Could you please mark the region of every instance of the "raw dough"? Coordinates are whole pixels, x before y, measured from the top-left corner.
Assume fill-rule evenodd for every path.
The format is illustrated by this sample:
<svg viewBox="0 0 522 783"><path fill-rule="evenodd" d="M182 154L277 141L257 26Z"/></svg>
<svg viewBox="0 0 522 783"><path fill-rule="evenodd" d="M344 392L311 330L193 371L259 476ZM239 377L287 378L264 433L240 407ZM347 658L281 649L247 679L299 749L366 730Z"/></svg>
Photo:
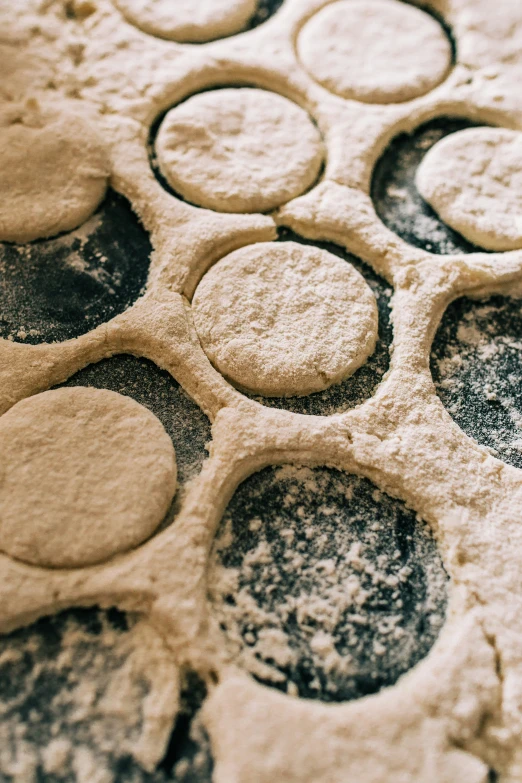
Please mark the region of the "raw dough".
<svg viewBox="0 0 522 783"><path fill-rule="evenodd" d="M446 137L429 150L418 169L415 182L420 193L445 222L474 244L493 251L504 251L522 248L522 134L516 131L486 127L466 129Z"/></svg>
<svg viewBox="0 0 522 783"><path fill-rule="evenodd" d="M275 396L303 395L322 390L352 374L374 350L378 331L378 318L375 298L362 276L348 263L323 250L291 242L279 243L262 243L238 250L218 262L203 278L196 291L193 301L194 322L203 347L215 367L237 385L256 393Z"/></svg>
<svg viewBox="0 0 522 783"><path fill-rule="evenodd" d="M172 442L155 416L132 399L107 390L74 387L50 391L20 401L0 418L0 549L18 559L36 565L67 568L97 563L136 546L150 536L160 523L168 509L176 489L176 461Z"/></svg>
<svg viewBox="0 0 522 783"><path fill-rule="evenodd" d="M251 32L207 46L180 46L137 32L107 0L96 0L94 12L83 20L70 18L80 3L0 0L4 62L43 62L22 93L61 104L76 90L78 106L89 114L100 113L116 186L131 200L154 244L146 296L107 327L69 342L28 346L0 339L0 410L76 374L79 367L125 350L143 356L170 370L214 421L208 461L185 487L172 525L143 546L94 568L70 571L30 568L7 556L0 558L0 630L4 632L69 605L90 605L94 600L145 615L183 671L195 671L208 685L203 720L211 741L214 783L347 783L485 783L496 776L504 783L522 782L522 471L502 462L461 432L437 396L430 372L430 350L434 331L446 303L467 293L522 292L522 254L436 256L395 237L377 217L368 189L373 168L383 144L405 130L417 128L434 116L503 117L508 127L522 129L522 3L511 0L431 0L456 30L460 63L435 92L394 106L343 101L320 87L299 68L293 55L298 32L328 0L286 0L280 12ZM393 351L390 367L375 392L364 390L356 407L339 406L333 415L296 415L256 403L234 390L208 362L187 317L187 300L207 266L236 248L275 238L275 220L261 215L226 215L197 209L163 193L149 164L146 147L151 121L181 96L241 77L295 95L322 120L329 161L321 184L277 212L277 222L315 240L332 241L360 257L393 286ZM294 697L263 686L231 667L218 619L208 602L209 556L220 518L237 484L250 472L272 462L332 466L371 478L382 489L404 501L433 524L450 583L450 604L446 624L429 656L391 687L357 701L333 705ZM26 716L9 709L12 722L0 751L0 779L20 781L32 773ZM324 634L339 611L365 599L356 573L338 600L319 613L324 594L305 607L311 631L322 632L316 650L331 662ZM16 97L25 75L8 67L1 71L0 93ZM98 756L82 778L111 780L115 773ZM71 733L71 756L76 764L85 748L76 732ZM315 520L303 517L301 547ZM326 577L337 565L328 558L319 563ZM155 738L147 736L142 743L154 758ZM182 757L174 774L183 779L188 762ZM366 376L367 364L353 376L353 388ZM253 517L244 531L246 539L260 521ZM76 690L89 697L90 684L80 681ZM107 504L107 486L102 482L97 497ZM84 700L86 722L97 707ZM357 568L359 551L355 546L349 557ZM317 505L328 506L328 499L317 493ZM44 769L36 756L34 778ZM266 643L277 645L273 627ZM415 30L417 56L424 56ZM294 574L302 568L297 551L295 562ZM238 605L249 597L236 591ZM281 542L291 532L281 526ZM431 605L430 593L418 598Z"/></svg>
<svg viewBox="0 0 522 783"><path fill-rule="evenodd" d="M128 21L149 34L183 43L201 43L240 32L255 12L258 0L115 0L116 5Z"/></svg>
<svg viewBox="0 0 522 783"><path fill-rule="evenodd" d="M305 111L280 95L260 89L233 88L216 90L194 96L168 113L160 128L156 142L156 151L161 171L173 189L194 204L223 212L266 212L305 192L317 179L323 159L323 147L319 132Z"/></svg>
<svg viewBox="0 0 522 783"><path fill-rule="evenodd" d="M329 5L317 13L305 26L298 40L298 50L301 61L312 77L328 90L340 96L370 103L394 103L408 100L426 93L442 81L450 68L452 55L450 43L440 25L425 12L398 0L342 0Z"/></svg>
<svg viewBox="0 0 522 783"><path fill-rule="evenodd" d="M91 124L70 112L53 113L49 116L39 113L30 115L30 124L25 124L24 120L2 125L0 131L0 241L21 243L52 236L76 228L92 216L105 194L110 170L108 158L101 140Z"/></svg>

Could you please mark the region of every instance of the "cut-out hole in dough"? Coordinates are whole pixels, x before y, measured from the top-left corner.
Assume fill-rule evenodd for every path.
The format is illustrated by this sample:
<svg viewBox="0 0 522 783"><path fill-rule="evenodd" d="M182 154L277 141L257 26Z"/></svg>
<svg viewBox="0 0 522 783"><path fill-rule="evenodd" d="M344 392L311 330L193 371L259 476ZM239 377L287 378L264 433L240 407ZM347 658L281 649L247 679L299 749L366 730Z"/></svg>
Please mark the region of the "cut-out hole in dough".
<svg viewBox="0 0 522 783"><path fill-rule="evenodd" d="M416 172L416 187L423 197L445 222L474 244L491 251L506 251L522 248L522 134L517 131L488 127L466 129L448 136L431 148Z"/></svg>
<svg viewBox="0 0 522 783"><path fill-rule="evenodd" d="M431 370L438 394L449 413L466 434L490 449L493 455L518 468L522 468L522 388L520 380L522 376L522 300L495 296L481 303L463 297L451 304L444 315L433 343L431 358Z"/></svg>
<svg viewBox="0 0 522 783"><path fill-rule="evenodd" d="M197 675L189 671L185 675L181 691L180 712L165 755L159 769L167 775L166 780L162 778L156 783L168 783L172 781L176 783L212 783L213 761L209 737L199 719L199 712L207 695L207 690L205 684Z"/></svg>
<svg viewBox="0 0 522 783"><path fill-rule="evenodd" d="M147 409L130 398L107 390L72 387L52 390L21 400L0 417L0 550L26 563L57 568L79 567L102 562L141 544L158 528L171 505L177 486L176 458L172 442L158 419Z"/></svg>
<svg viewBox="0 0 522 783"><path fill-rule="evenodd" d="M61 341L77 337L106 322L132 305L143 291L147 278L152 249L148 235L125 199L114 192L110 192L96 214L79 229L51 240L44 240L24 245L0 244L0 337L32 344Z"/></svg>
<svg viewBox="0 0 522 783"><path fill-rule="evenodd" d="M325 6L306 23L298 38L298 54L304 66L313 78L329 91L344 98L370 103L398 103L421 96L437 86L448 74L452 61L452 44L439 22L426 12L399 0L339 0Z"/></svg>
<svg viewBox="0 0 522 783"><path fill-rule="evenodd" d="M359 259L336 245L329 243L310 241L303 238L288 229L280 228L278 241L300 243L307 247L313 246L327 251L354 267L364 278L374 295L378 311L378 332L375 350L357 370L345 380L323 391L300 397L266 397L251 395L255 400L269 407L281 408L295 413L324 416L343 412L361 404L372 395L389 367L389 352L393 336L390 318L390 302L392 290L385 280L377 275L372 269Z"/></svg>
<svg viewBox="0 0 522 783"><path fill-rule="evenodd" d="M436 118L422 125L410 134L403 133L395 137L377 163L374 170L371 193L376 212L385 225L410 244L436 254L445 255L478 252L482 251L444 223L418 192L415 181L416 174L420 164L430 149L442 139L467 128L476 127L474 123L464 118Z"/></svg>
<svg viewBox="0 0 522 783"><path fill-rule="evenodd" d="M256 11L247 26L248 29L252 29L264 23L282 7L284 0L258 0Z"/></svg>
<svg viewBox="0 0 522 783"><path fill-rule="evenodd" d="M160 123L154 140L154 162L170 189L191 204L216 211L245 213L270 211L309 190L317 181L323 165L324 149L319 130L306 112L290 100L270 91L251 87L224 87L201 92L192 96L166 113Z"/></svg>
<svg viewBox="0 0 522 783"><path fill-rule="evenodd" d="M223 258L208 271L196 289L192 303L194 322L203 348L216 368L240 388L266 395L298 396L322 390L345 379L361 366L374 351L378 328L377 306L372 291L354 267L324 250L298 243L265 242L245 247Z"/></svg>
<svg viewBox="0 0 522 783"><path fill-rule="evenodd" d="M370 481L327 468L310 469L288 466L268 468L251 476L238 487L224 514L216 540L209 583L212 606L236 660L258 680L292 694L327 701L343 701L359 698L391 685L429 652L444 622L447 599L447 577L432 534L416 514L400 502L382 493Z"/></svg>
<svg viewBox="0 0 522 783"><path fill-rule="evenodd" d="M142 783L151 783L153 769L163 756L176 715L178 699L178 687L176 667L157 633L134 616L114 610L74 609L46 618L0 639L0 680L2 687L0 778L7 783L20 779L20 757L24 758L24 779L46 782L91 780Z"/></svg>

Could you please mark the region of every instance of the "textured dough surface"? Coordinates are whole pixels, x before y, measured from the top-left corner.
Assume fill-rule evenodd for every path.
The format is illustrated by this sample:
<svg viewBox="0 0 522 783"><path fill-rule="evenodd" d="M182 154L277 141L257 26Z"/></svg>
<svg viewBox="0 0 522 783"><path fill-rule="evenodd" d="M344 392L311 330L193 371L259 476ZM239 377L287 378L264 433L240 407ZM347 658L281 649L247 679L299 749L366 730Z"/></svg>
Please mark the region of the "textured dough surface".
<svg viewBox="0 0 522 783"><path fill-rule="evenodd" d="M416 184L420 193L445 222L471 242L488 250L504 251L522 248L522 136L520 132L497 128L469 128L453 134L440 141L427 153L417 171Z"/></svg>
<svg viewBox="0 0 522 783"><path fill-rule="evenodd" d="M109 162L102 142L94 128L84 119L68 111L45 117L39 114L32 124L16 123L0 126L0 241L24 243L74 229L91 217L105 195L110 169Z"/></svg>
<svg viewBox="0 0 522 783"><path fill-rule="evenodd" d="M440 25L427 13L397 0L340 0L325 7L307 23L298 39L298 50L302 63L315 80L336 95L370 103L391 103L405 101L424 94L441 82L449 69L451 61L451 49L450 44Z"/></svg>
<svg viewBox="0 0 522 783"><path fill-rule="evenodd" d="M0 553L0 631L7 632L70 605L92 605L93 601L143 615L162 636L172 661L204 678L208 691L202 720L211 740L214 783L368 783L483 783L496 777L503 783L522 781L522 473L467 436L444 407L430 372L431 341L445 306L458 297L522 293L522 252L437 255L395 236L377 216L369 188L377 157L387 142L435 117L469 117L522 130L522 5L516 0L430 0L429 5L451 25L456 43L455 68L433 93L394 105L345 101L320 88L299 64L296 45L300 32L330 0L286 0L278 13L252 31L204 46L184 46L144 34L127 22L111 0L1 0L0 95L10 103L35 99L58 107L74 105L95 119L111 154L112 182L141 218L154 247L146 293L135 305L102 327L69 342L29 345L0 339L0 413L8 411L15 402L74 377L80 368L122 352L146 357L169 372L212 420L212 441L200 473L184 486L173 524L130 553L83 570L39 569ZM267 464L328 465L371 479L379 489L401 499L433 525L450 584L448 620L429 655L391 687L359 700L331 705L266 688L235 667L208 599L210 556L223 509L245 475ZM188 300L208 266L237 248L276 238L276 224L314 241L335 243L365 262L392 287L393 351L389 367L354 408L339 407L332 415L299 415L263 405L239 393L213 368L194 333ZM323 131L328 165L320 183L273 216L225 214L198 209L166 192L155 176L147 147L152 121L188 95L240 80L282 93L310 110ZM35 734L24 712L0 753L0 779L41 779L43 767L28 757L26 739ZM346 593L315 614L329 594L318 594L304 617L316 617L322 636L316 650L330 666L331 652L322 632L332 616L362 593L348 582ZM298 547L315 520L303 519L301 541L285 544L290 577L302 573ZM143 737L143 760L163 757L155 736ZM77 780L108 779L98 758ZM260 548L252 565L271 571L270 553ZM265 649L281 655L281 642L270 633ZM491 344L487 339L476 352L486 366ZM354 581L359 583L360 552L353 551ZM475 319L463 328L471 341L476 339ZM80 764L82 745L71 748L71 758ZM164 676L149 655L148 671ZM336 563L320 562L326 578ZM351 377L356 387L366 366ZM494 389L485 389L485 401L493 400ZM165 777L165 763L152 777ZM389 626L391 641L401 628ZM458 363L462 351L446 357Z"/></svg>
<svg viewBox="0 0 522 783"><path fill-rule="evenodd" d="M186 43L201 43L240 32L254 13L257 5L256 0L175 0L115 0L117 6L127 20L145 32L163 38Z"/></svg>
<svg viewBox="0 0 522 783"><path fill-rule="evenodd" d="M72 567L100 562L140 544L158 527L166 512L176 489L176 460L171 440L155 416L133 400L111 391L74 387L50 391L22 400L0 418L0 549L25 562L52 567Z"/></svg>
<svg viewBox="0 0 522 783"><path fill-rule="evenodd" d="M262 243L236 251L216 264L204 277L197 289L193 301L194 320L203 348L215 366L237 385L253 392L276 396L302 395L325 389L351 375L375 349L378 325L377 309L374 296L362 276L348 263L323 250L290 242L280 244Z"/></svg>
<svg viewBox="0 0 522 783"><path fill-rule="evenodd" d="M306 191L316 181L323 159L323 148L319 132L305 111L285 98L265 90L242 88L216 90L194 96L168 113L160 128L156 142L156 150L161 171L173 189L194 204L223 212L264 212L275 208Z"/></svg>

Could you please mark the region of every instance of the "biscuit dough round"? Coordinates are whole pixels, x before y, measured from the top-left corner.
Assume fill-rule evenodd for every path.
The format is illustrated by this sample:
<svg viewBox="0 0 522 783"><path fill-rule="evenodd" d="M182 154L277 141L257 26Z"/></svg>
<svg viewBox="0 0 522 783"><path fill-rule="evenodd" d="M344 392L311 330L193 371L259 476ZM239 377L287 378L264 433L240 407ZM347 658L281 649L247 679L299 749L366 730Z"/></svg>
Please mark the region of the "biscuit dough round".
<svg viewBox="0 0 522 783"><path fill-rule="evenodd" d="M172 442L159 421L151 412L131 399L111 391L79 387L48 391L20 401L0 418L0 549L15 558L34 565L64 568L95 564L137 546L151 535L164 518L176 490L176 460Z"/></svg>
<svg viewBox="0 0 522 783"><path fill-rule="evenodd" d="M197 205L222 212L263 212L271 210L300 195L313 185L319 175L324 153L320 133L305 111L284 97L266 90L250 88L226 88L195 95L169 112L162 123L156 141L156 151L160 170L171 187L189 201Z"/></svg>
<svg viewBox="0 0 522 783"><path fill-rule="evenodd" d="M413 99L428 92L443 80L451 67L452 52L450 43L441 26L427 13L398 0L341 0L324 7L306 24L298 39L298 53L304 66L312 77L329 91L344 98L370 103L395 103Z"/></svg>
<svg viewBox="0 0 522 783"><path fill-rule="evenodd" d="M466 129L447 136L428 151L417 171L416 184L421 195L447 224L474 244L491 251L506 251L522 248L522 133L498 128L483 127Z"/></svg>
<svg viewBox="0 0 522 783"><path fill-rule="evenodd" d="M378 331L378 315L374 295L362 276L350 264L323 250L292 242L276 243L258 243L234 252L220 261L204 276L195 293L192 305L196 329L208 358L222 374L240 388L268 396L300 396L323 390L351 375L374 350Z"/></svg>
<svg viewBox="0 0 522 783"><path fill-rule="evenodd" d="M241 31L255 12L258 0L174 0L115 0L115 4L128 21L145 32L158 37L183 43L201 43L232 35Z"/></svg>
<svg viewBox="0 0 522 783"><path fill-rule="evenodd" d="M110 169L108 157L102 141L91 124L81 117L68 112L40 118L36 125L16 123L0 127L0 241L22 243L53 236L76 228L92 216L105 195Z"/></svg>

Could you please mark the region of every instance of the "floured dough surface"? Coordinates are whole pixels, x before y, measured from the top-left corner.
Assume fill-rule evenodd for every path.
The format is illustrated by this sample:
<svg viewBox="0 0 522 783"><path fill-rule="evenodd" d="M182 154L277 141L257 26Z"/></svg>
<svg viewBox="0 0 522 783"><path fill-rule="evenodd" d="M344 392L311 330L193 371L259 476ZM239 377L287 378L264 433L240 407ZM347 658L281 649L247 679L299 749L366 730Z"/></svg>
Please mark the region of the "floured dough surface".
<svg viewBox="0 0 522 783"><path fill-rule="evenodd" d="M22 400L0 418L0 549L23 562L52 567L73 567L96 563L136 546L150 536L160 523L168 509L176 488L176 460L171 440L154 415L130 398L105 390L76 387L50 391Z"/></svg>
<svg viewBox="0 0 522 783"><path fill-rule="evenodd" d="M436 144L426 155L417 171L416 184L420 193L445 222L471 242L488 250L504 251L522 248L522 136L520 132L497 128L469 128L453 134Z"/></svg>
<svg viewBox="0 0 522 783"><path fill-rule="evenodd" d="M194 204L221 212L264 212L279 206L306 191L317 179L323 159L323 146L319 132L305 111L287 99L272 92L249 88L215 90L194 96L168 113L161 126L156 141L156 152L161 172L173 189Z"/></svg>
<svg viewBox="0 0 522 783"><path fill-rule="evenodd" d="M254 14L257 4L256 0L174 0L115 0L116 5L126 18L130 22L145 32L163 38L185 43L201 43L240 32Z"/></svg>
<svg viewBox="0 0 522 783"><path fill-rule="evenodd" d="M361 275L348 263L323 250L291 242L279 243L262 243L239 250L222 259L204 276L194 295L193 310L196 328L205 352L219 371L238 386L260 394L285 396L302 395L325 389L351 375L375 349L378 326L377 308L374 295Z"/></svg>
<svg viewBox="0 0 522 783"><path fill-rule="evenodd" d="M0 241L23 243L52 236L74 229L91 217L105 195L110 169L109 161L101 137L89 122L70 111L46 113L37 111L14 122L6 120L0 127Z"/></svg>
<svg viewBox="0 0 522 783"><path fill-rule="evenodd" d="M429 14L398 0L342 0L328 5L316 14L305 26L298 40L298 51L301 61L312 77L329 91L342 97L370 103L392 103L405 101L424 94L443 80L451 65L451 46L441 26Z"/></svg>

